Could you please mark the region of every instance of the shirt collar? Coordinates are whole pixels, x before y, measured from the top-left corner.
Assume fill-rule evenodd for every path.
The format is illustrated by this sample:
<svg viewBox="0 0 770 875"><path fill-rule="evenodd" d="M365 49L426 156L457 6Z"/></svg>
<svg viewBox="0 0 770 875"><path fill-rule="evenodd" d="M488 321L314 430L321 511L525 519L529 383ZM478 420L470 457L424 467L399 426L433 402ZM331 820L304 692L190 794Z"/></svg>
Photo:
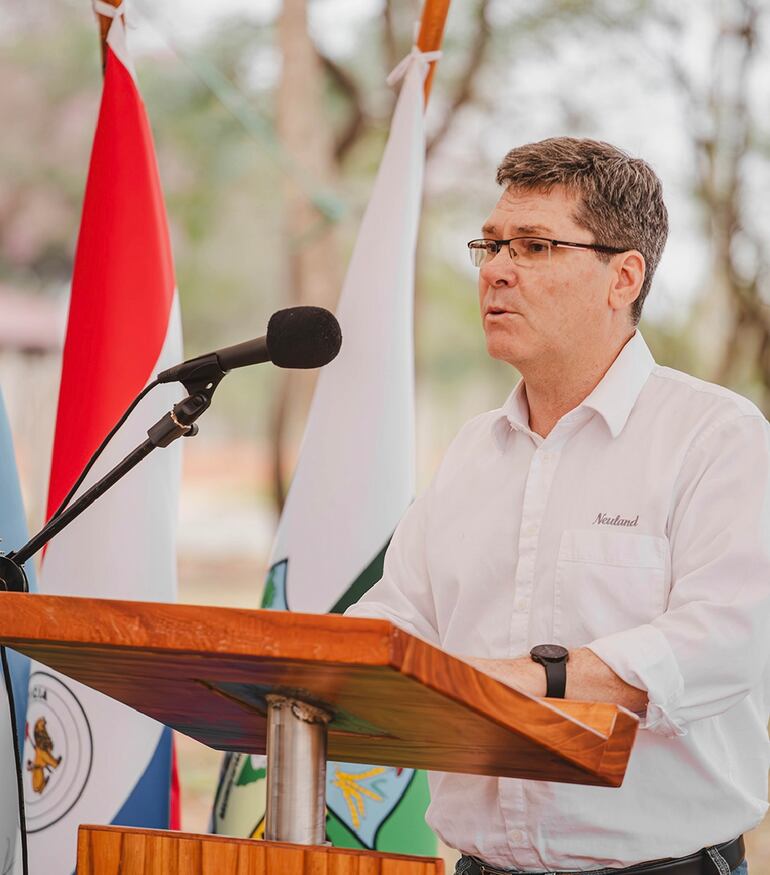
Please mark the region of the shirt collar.
<svg viewBox="0 0 770 875"><path fill-rule="evenodd" d="M636 402L655 364L654 358L638 329L623 348L603 378L581 405L597 411L605 420L614 439L621 433Z"/></svg>
<svg viewBox="0 0 770 875"><path fill-rule="evenodd" d="M621 433L645 383L655 365L655 360L638 329L622 349L600 382L579 406L594 410L602 416L614 439ZM532 434L529 425L529 410L523 378L518 383L499 412L494 425L499 432L499 424L507 424L508 428Z"/></svg>
<svg viewBox="0 0 770 875"><path fill-rule="evenodd" d="M529 408L525 390L524 380L520 379L513 391L500 409L493 423L493 430L501 451L505 450L507 439L511 430L520 431L530 436L536 444L542 441L541 437L530 430L529 425Z"/></svg>

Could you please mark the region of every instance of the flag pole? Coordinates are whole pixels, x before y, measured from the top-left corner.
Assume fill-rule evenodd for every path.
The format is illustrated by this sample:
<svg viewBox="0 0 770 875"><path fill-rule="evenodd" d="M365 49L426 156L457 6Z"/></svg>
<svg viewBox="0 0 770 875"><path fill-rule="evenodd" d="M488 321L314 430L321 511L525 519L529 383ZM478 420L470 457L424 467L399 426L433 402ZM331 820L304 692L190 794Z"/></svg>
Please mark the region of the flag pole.
<svg viewBox="0 0 770 875"><path fill-rule="evenodd" d="M441 46L450 0L425 0L422 13L417 41L417 46L422 52L437 51ZM96 13L99 25L103 73L106 65L106 38L113 18ZM436 65L435 61L430 64L429 72L426 77L424 89L426 106L428 101L432 85ZM122 0L105 0L116 8Z"/></svg>
<svg viewBox="0 0 770 875"><path fill-rule="evenodd" d="M110 16L106 16L96 13L99 27L101 53L102 73L104 74L106 67L107 49L107 45L106 41L108 32L113 20ZM119 6L122 0L106 0L104 1L115 7Z"/></svg>
<svg viewBox="0 0 770 875"><path fill-rule="evenodd" d="M423 52L437 51L441 47L446 19L448 12L450 0L425 0L423 8L417 42L418 49ZM425 104L427 105L431 89L437 61L432 61L424 85Z"/></svg>

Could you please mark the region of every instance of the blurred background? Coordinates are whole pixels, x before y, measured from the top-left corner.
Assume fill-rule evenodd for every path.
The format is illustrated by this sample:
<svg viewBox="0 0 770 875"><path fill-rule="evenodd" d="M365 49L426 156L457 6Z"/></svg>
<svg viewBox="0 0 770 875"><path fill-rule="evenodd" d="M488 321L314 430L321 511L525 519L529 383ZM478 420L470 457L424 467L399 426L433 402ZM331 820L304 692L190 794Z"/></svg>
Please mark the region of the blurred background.
<svg viewBox="0 0 770 875"><path fill-rule="evenodd" d="M528 0L453 0L427 118L429 137L425 195L417 264L416 314L418 478L425 486L452 435L468 417L500 404L517 380L510 368L487 358L477 313L474 273L465 249L498 196L493 174L500 159L514 145L556 135L588 136L609 141L649 161L662 178L672 224L669 240L641 326L658 361L737 389L770 414L770 6L761 0ZM411 46L419 3L403 0L132 0L128 16L130 46L153 129L169 218L188 357L262 333L274 309L304 302L333 308L354 238L378 166L395 98L384 78ZM42 525L70 279L88 163L101 89L98 28L88 0L3 0L0 19L0 379L13 429L31 528ZM257 607L273 533L296 457L313 379L256 367L225 380L197 439L186 443L179 534L180 601ZM205 831L221 756L180 737L184 829ZM770 874L770 827L751 836L752 875Z"/></svg>

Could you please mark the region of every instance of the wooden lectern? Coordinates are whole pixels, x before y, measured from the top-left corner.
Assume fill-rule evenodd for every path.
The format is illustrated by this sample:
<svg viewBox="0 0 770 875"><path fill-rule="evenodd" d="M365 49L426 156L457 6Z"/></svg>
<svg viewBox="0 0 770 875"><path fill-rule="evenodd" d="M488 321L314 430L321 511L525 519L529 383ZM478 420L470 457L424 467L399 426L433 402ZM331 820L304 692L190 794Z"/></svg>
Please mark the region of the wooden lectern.
<svg viewBox="0 0 770 875"><path fill-rule="evenodd" d="M1 642L214 748L268 756L266 842L120 828L81 827L77 872L86 875L114 872L225 875L306 872L417 875L443 872L441 861L324 848L326 759L616 787L621 785L638 724L636 716L613 704L537 699L501 683L460 660L382 621L296 613L3 593L0 636Z"/></svg>

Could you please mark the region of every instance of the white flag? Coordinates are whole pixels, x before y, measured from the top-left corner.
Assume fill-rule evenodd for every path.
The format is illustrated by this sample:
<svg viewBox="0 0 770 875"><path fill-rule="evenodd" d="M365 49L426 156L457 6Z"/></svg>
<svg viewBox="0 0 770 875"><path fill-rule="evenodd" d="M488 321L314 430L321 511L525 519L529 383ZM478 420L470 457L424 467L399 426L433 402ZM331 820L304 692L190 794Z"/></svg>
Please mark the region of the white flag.
<svg viewBox="0 0 770 875"><path fill-rule="evenodd" d="M429 64L439 53L421 53L416 48L389 77L389 85L404 79L374 190L360 228L336 313L344 336L340 355L319 374L299 460L278 527L262 607L320 613L341 612L356 600L381 576L383 554L396 526L415 494L415 471L413 313L415 257L425 161L424 80ZM334 844L408 853L435 853L435 840L422 820L428 797L423 775L412 770L329 762L327 783L328 833ZM213 814L215 832L260 836L264 828L264 768L260 758L234 755L226 760Z"/></svg>

